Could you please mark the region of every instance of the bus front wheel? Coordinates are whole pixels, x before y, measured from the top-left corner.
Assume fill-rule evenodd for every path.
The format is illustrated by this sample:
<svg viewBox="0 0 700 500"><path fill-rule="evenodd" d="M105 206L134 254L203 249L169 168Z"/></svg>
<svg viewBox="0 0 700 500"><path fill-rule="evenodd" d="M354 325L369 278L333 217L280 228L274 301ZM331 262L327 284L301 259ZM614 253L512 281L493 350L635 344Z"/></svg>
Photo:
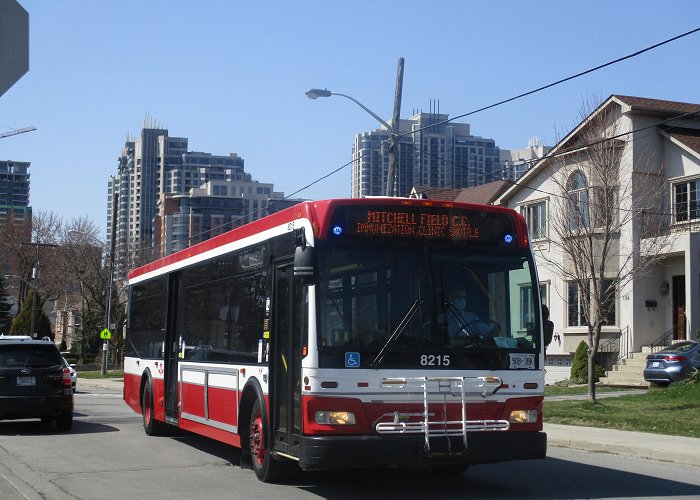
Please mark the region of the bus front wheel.
<svg viewBox="0 0 700 500"><path fill-rule="evenodd" d="M259 399L256 399L252 407L249 425L249 430L248 441L250 456L253 468L258 479L264 482L273 482L285 478L288 464L276 459L264 445L266 428L263 423L263 408Z"/></svg>
<svg viewBox="0 0 700 500"><path fill-rule="evenodd" d="M152 436L162 435L165 425L155 419L154 408L154 402L152 386L150 379L149 379L144 386L142 397L142 412L144 429L147 435Z"/></svg>

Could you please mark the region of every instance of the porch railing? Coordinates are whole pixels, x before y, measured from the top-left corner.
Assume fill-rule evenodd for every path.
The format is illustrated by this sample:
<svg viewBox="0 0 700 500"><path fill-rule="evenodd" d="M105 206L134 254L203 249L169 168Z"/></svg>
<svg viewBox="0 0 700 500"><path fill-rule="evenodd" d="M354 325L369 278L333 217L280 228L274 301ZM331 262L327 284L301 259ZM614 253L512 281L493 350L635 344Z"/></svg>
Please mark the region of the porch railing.
<svg viewBox="0 0 700 500"><path fill-rule="evenodd" d="M651 352L657 352L671 345L673 341L673 335L675 327L667 331L660 337L650 344Z"/></svg>
<svg viewBox="0 0 700 500"><path fill-rule="evenodd" d="M603 367L611 363L615 364L624 359L629 357L631 350L631 333L629 325L619 331L621 332L618 336L608 339L600 344L598 352L600 358L599 362Z"/></svg>

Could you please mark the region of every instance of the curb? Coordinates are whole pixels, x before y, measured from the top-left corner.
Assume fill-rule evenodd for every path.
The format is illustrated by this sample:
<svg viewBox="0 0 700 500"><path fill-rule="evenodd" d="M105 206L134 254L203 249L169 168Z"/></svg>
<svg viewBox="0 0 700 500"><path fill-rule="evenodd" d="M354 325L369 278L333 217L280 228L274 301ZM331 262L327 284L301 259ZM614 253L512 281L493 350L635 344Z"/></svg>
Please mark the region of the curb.
<svg viewBox="0 0 700 500"><path fill-rule="evenodd" d="M547 434L548 446L576 449L593 452L601 452L620 455L696 466L700 466L700 438L696 438L627 431L622 431L614 429L583 427L554 424L544 424L544 430Z"/></svg>

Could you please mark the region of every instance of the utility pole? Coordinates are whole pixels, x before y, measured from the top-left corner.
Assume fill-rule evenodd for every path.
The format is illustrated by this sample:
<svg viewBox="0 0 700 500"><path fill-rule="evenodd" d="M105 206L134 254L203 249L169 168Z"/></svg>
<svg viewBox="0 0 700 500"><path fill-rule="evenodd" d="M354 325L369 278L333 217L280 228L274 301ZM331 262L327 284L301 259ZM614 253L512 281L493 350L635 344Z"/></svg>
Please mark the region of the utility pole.
<svg viewBox="0 0 700 500"><path fill-rule="evenodd" d="M35 330L35 318L37 302L37 298L39 287L40 262L39 255L39 247L50 247L54 248L59 245L34 242L21 242L19 246L33 246L35 249L35 258L33 271L34 289L31 313L30 334L33 338L38 336Z"/></svg>
<svg viewBox="0 0 700 500"><path fill-rule="evenodd" d="M402 94L402 90L404 66L404 59L402 56L398 61L394 105L390 132L389 153L390 155L387 182L386 196L394 196L394 182L396 173L398 169L399 144L400 120L400 113Z"/></svg>

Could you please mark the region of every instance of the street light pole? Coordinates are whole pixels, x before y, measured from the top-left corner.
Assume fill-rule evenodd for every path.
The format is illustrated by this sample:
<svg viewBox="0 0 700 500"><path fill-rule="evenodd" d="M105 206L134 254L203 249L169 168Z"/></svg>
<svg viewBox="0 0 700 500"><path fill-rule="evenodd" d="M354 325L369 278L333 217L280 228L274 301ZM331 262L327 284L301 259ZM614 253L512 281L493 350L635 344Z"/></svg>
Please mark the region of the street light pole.
<svg viewBox="0 0 700 500"><path fill-rule="evenodd" d="M398 62L397 71L397 75L392 123L395 126L391 136L392 140L390 143L390 159L387 182L386 196L394 196L394 186L395 176L398 169L398 135L400 131L400 111L402 95L402 89L404 65L404 58L400 57Z"/></svg>
<svg viewBox="0 0 700 500"><path fill-rule="evenodd" d="M400 57L398 62L396 87L392 120L391 124L388 123L356 99L348 95L340 93L332 92L327 89L322 89L312 88L305 92L306 96L311 99L316 99L320 97L340 96L348 99L354 102L374 118L390 132L389 145L389 166L387 178L386 196L394 196L394 179L396 174L398 162L398 149L399 127L404 65L404 58Z"/></svg>

